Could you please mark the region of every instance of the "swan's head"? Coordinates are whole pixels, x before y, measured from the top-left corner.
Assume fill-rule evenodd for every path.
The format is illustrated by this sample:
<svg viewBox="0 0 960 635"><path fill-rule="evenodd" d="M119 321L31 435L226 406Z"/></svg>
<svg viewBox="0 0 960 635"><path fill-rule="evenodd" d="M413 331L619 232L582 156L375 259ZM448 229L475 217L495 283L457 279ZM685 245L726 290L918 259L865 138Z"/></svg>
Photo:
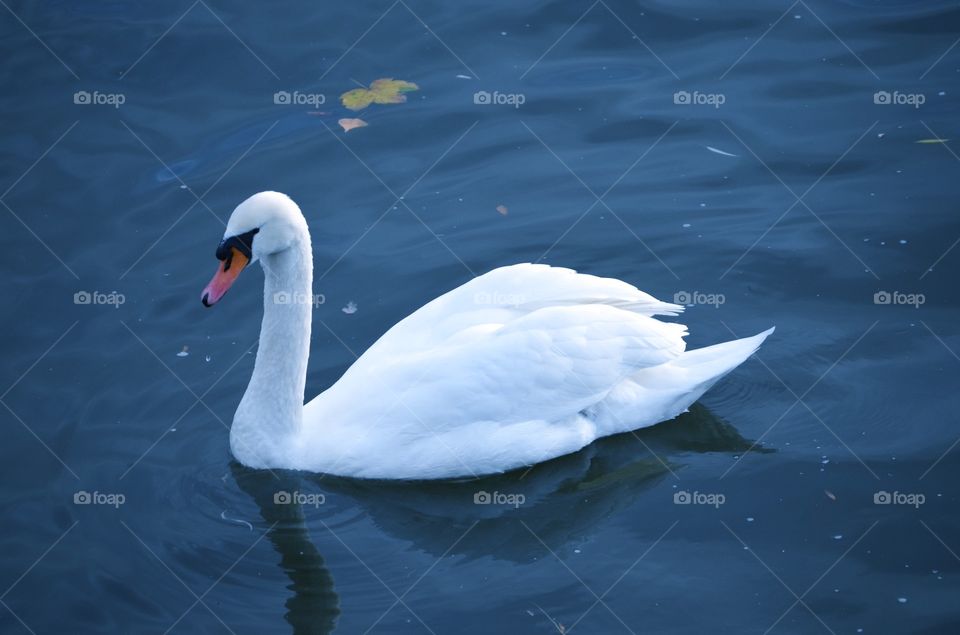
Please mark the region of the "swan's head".
<svg viewBox="0 0 960 635"><path fill-rule="evenodd" d="M221 299L247 265L263 257L286 250L307 234L306 222L298 206L287 195L277 192L267 191L255 194L241 203L231 214L222 240L216 250L216 256L220 263L214 276L202 292L201 300L204 306L210 307Z"/></svg>

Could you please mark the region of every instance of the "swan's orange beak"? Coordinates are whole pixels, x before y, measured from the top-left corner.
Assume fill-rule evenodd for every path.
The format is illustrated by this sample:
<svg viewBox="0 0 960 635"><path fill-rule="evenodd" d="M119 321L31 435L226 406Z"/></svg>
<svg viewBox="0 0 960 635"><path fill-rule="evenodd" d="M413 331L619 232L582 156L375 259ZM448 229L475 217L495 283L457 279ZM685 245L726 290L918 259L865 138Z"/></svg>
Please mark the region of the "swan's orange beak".
<svg viewBox="0 0 960 635"><path fill-rule="evenodd" d="M231 247L229 254L219 265L215 274L203 291L201 299L204 306L210 307L222 298L238 277L241 272L251 260L235 247Z"/></svg>

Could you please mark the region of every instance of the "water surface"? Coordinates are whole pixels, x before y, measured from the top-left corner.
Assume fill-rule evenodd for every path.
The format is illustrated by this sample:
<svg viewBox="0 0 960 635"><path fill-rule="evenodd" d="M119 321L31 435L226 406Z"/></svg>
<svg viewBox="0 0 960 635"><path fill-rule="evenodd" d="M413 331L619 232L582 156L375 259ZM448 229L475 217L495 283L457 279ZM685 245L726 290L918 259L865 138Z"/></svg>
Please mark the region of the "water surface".
<svg viewBox="0 0 960 635"><path fill-rule="evenodd" d="M950 633L959 628L960 524L957 514L958 441L958 174L957 133L960 12L952 2L666 2L394 3L202 2L191 5L12 1L0 20L4 56L2 118L3 338L0 630L5 633L451 633L765 633ZM603 440L572 456L496 478L446 483L383 483L247 470L231 461L227 428L251 372L259 326L262 274L251 270L214 311L198 302L227 216L244 197L263 189L283 190L301 204L313 234L318 295L307 396L328 387L388 327L435 296L499 265L534 260L628 281L663 299L686 299L691 348L778 327L759 354L712 389L689 413L651 429ZM343 134L338 95L382 76L418 83L405 104L372 107L361 114L370 126ZM273 103L278 90L326 97L322 106ZM474 504L478 492L523 496L522 505ZM306 505L276 505L278 491L308 495ZM478 90L500 99L524 103L474 103ZM676 504L695 492L716 504Z"/></svg>

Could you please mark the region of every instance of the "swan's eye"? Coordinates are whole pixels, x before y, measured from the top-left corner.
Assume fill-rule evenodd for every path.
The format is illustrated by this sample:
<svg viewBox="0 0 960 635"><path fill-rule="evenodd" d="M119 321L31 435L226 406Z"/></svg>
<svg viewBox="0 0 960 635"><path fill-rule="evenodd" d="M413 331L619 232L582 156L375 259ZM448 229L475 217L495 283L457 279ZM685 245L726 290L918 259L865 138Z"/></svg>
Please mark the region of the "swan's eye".
<svg viewBox="0 0 960 635"><path fill-rule="evenodd" d="M260 231L259 228L255 228L248 232L226 238L220 243L216 251L216 255L217 259L225 262L224 271L228 270L232 259L233 249L235 249L245 256L248 260L252 259L252 251L254 236Z"/></svg>

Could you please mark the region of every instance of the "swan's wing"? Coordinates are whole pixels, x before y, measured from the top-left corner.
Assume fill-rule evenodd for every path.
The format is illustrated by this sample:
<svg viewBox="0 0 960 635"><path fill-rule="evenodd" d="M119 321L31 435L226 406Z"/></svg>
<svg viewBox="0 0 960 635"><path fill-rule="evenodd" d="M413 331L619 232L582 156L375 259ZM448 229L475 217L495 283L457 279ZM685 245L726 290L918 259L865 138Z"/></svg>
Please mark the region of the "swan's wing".
<svg viewBox="0 0 960 635"><path fill-rule="evenodd" d="M441 296L393 327L360 357L329 392L327 399L366 392L381 395L389 402L400 395L405 405L417 412L426 412L442 426L458 422L487 420L508 423L535 419L549 421L571 416L602 399L605 394L633 372L672 360L684 351L685 326L657 321L652 314L677 314L683 307L659 301L625 283L546 266L525 264L497 269Z"/></svg>
<svg viewBox="0 0 960 635"><path fill-rule="evenodd" d="M524 263L496 269L478 277L428 303L387 331L367 352L382 355L416 354L438 346L451 344L495 331L525 316L547 307L576 307L586 305L600 305L622 309L642 316L675 315L683 311L683 306L661 301L623 281L578 273L574 270L539 264Z"/></svg>
<svg viewBox="0 0 960 635"><path fill-rule="evenodd" d="M562 422L602 400L611 389L638 370L657 366L677 358L685 351L684 325L661 322L653 318L603 304L586 305L546 307L517 318L496 331L464 343L455 343L439 349L435 364L422 377L421 383L410 388L403 400L412 407L418 406L427 411L441 401L452 407L437 420L488 420L506 424L537 420Z"/></svg>
<svg viewBox="0 0 960 635"><path fill-rule="evenodd" d="M656 320L653 314L675 314L683 308L659 301L627 284L540 265L517 265L488 273L431 302L392 328L358 359L333 386L306 405L302 465L322 471L370 477L430 478L494 472L537 462L579 449L599 436L596 424L580 413L601 401L628 376L676 359L684 353L685 326Z"/></svg>

